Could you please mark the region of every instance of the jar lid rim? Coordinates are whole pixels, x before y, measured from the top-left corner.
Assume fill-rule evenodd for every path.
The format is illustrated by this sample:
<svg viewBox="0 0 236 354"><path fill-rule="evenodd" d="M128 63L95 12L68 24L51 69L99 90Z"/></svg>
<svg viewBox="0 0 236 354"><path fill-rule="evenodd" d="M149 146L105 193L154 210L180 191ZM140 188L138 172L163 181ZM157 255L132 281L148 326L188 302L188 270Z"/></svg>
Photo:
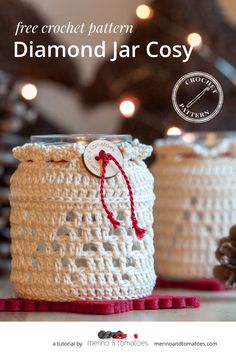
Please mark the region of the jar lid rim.
<svg viewBox="0 0 236 354"><path fill-rule="evenodd" d="M132 136L127 134L72 134L50 134L48 135L32 135L30 139L31 143L46 144L53 144L74 143L78 143L87 144L95 140L108 140L114 143L131 142L132 140Z"/></svg>
<svg viewBox="0 0 236 354"><path fill-rule="evenodd" d="M236 131L185 131L181 134L180 135L168 136L164 137L166 138L157 139L155 142L156 145L159 145L159 143L163 144L164 142L171 143L181 143L179 142L190 144L196 144L194 143L200 144L207 145L208 143L209 142L217 144L218 143L222 140L225 139L236 139Z"/></svg>

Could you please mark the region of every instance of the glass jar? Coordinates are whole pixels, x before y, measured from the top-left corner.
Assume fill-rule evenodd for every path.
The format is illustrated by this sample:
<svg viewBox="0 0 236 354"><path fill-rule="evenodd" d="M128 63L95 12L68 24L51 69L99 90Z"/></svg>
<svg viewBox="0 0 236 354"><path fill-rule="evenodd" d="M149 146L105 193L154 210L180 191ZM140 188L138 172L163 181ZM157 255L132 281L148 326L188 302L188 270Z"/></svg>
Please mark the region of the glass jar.
<svg viewBox="0 0 236 354"><path fill-rule="evenodd" d="M11 210L12 264L11 279L16 295L22 298L56 301L129 299L143 297L151 294L155 283L153 235L153 216L152 211L154 199L153 186L153 178L143 160L151 154L153 148L142 144L126 135L63 135L33 136L30 143L14 149L12 154L21 162L11 179L11 192L10 196ZM99 176L90 171L90 166L85 164L85 154L95 141L105 146L92 162L99 167ZM106 157L113 158L106 151L108 144L121 155L122 162L117 165L116 175L106 178L106 170L115 161L103 159L100 153L105 151Z"/></svg>
<svg viewBox="0 0 236 354"><path fill-rule="evenodd" d="M156 237L156 268L160 277L173 280L208 279L213 278L213 268L216 263L215 253L219 238L228 235L229 229L236 221L236 133L186 133L179 137L172 137L157 141L155 148L157 159L151 169L155 179L155 188L158 193L158 201L154 210L156 221L155 227Z"/></svg>

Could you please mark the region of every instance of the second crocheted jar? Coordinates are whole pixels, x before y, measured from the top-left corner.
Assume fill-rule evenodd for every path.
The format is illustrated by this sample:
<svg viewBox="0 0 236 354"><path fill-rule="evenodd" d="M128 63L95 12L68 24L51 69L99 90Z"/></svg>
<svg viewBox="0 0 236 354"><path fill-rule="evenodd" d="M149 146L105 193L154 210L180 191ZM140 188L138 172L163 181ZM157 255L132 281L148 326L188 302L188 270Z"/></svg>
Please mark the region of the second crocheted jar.
<svg viewBox="0 0 236 354"><path fill-rule="evenodd" d="M216 263L215 256L218 241L223 235L227 235L230 227L236 221L236 135L228 133L187 133L177 138L169 138L158 141L156 145L157 161L151 168L155 178L155 187L158 194L158 202L155 206L156 253L159 261L156 256L156 270L162 279L184 280L213 278L213 268Z"/></svg>
<svg viewBox="0 0 236 354"><path fill-rule="evenodd" d="M11 279L16 295L23 298L56 301L128 299L143 297L151 294L156 280L154 269L153 222L152 208L154 200L153 185L153 178L143 160L151 154L152 148L141 144L136 140L132 141L131 136L113 136L73 135L69 136L51 136L33 137L32 143L14 149L13 156L21 161L11 180L11 208L12 266ZM123 160L120 170L115 176L103 179L92 174L86 167L84 161L84 151L93 140L110 141L120 150ZM110 162L111 155L103 156L105 148L96 159L103 173Z"/></svg>

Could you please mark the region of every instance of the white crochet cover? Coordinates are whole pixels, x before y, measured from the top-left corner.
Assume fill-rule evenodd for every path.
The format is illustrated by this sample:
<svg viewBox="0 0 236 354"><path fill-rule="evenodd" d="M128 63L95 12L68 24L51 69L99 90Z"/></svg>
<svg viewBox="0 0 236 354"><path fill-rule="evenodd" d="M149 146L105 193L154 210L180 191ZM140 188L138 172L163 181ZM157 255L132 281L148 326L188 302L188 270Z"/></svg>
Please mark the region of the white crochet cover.
<svg viewBox="0 0 236 354"><path fill-rule="evenodd" d="M136 215L140 225L146 229L146 235L141 241L137 238L131 224L129 194L121 173L105 180L105 199L109 208L122 225L117 229L113 228L102 206L100 195L100 178L94 176L85 168L82 155L86 146L79 143L60 145L51 145L27 144L13 150L14 157L21 161L11 180L11 210L12 264L11 279L16 295L23 298L55 301L129 299L143 297L151 294L155 283L153 233L153 215L152 211L154 199L153 186L153 177L142 160L151 154L152 148L134 140L131 144L126 142L119 144L124 160L123 167L130 181L133 190Z"/></svg>
<svg viewBox="0 0 236 354"><path fill-rule="evenodd" d="M156 149L158 160L152 167L155 180L155 189L158 194L158 202L155 206L155 236L156 256L155 265L159 275L165 278L174 279L185 279L212 278L213 267L216 263L215 254L218 239L228 234L229 229L236 221L236 144L224 142L211 150L196 144L191 145L180 143L168 142L158 143Z"/></svg>

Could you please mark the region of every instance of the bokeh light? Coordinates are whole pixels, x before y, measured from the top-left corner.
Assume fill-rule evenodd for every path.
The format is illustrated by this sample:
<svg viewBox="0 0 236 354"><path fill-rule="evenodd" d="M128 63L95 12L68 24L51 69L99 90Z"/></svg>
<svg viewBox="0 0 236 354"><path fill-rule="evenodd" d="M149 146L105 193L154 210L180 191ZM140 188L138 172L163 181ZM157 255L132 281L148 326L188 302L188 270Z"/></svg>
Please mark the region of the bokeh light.
<svg viewBox="0 0 236 354"><path fill-rule="evenodd" d="M180 128L176 127L170 127L167 131L167 136L178 136L182 135L182 130Z"/></svg>
<svg viewBox="0 0 236 354"><path fill-rule="evenodd" d="M187 37L187 43L191 46L196 47L200 47L202 44L202 38L200 34L196 33L190 33Z"/></svg>
<svg viewBox="0 0 236 354"><path fill-rule="evenodd" d="M127 118L131 118L134 114L136 112L137 106L137 99L133 98L134 99L130 98L129 99L125 99L121 101L119 108L122 115Z"/></svg>
<svg viewBox="0 0 236 354"><path fill-rule="evenodd" d="M153 16L153 10L150 6L143 4L137 7L136 12L137 17L144 20L149 19Z"/></svg>
<svg viewBox="0 0 236 354"><path fill-rule="evenodd" d="M30 83L28 83L24 85L23 86L21 90L21 94L24 99L28 100L32 100L36 98L38 90L37 90L36 86Z"/></svg>

